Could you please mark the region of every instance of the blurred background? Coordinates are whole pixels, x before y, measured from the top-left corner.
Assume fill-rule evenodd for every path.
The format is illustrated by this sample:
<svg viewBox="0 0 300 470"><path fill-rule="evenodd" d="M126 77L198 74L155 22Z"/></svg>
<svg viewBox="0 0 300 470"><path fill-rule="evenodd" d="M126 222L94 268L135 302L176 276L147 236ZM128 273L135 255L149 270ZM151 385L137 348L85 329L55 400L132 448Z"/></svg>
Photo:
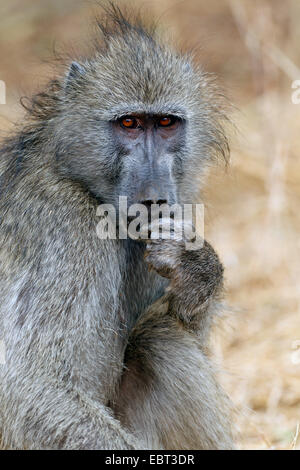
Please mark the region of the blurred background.
<svg viewBox="0 0 300 470"><path fill-rule="evenodd" d="M300 2L296 0L209 0L154 0L148 1L136 0L131 2L147 13L151 10L160 21L160 26L182 50L193 48L197 60L209 71L216 73L237 109L233 116L239 134L232 136L232 162L227 170L221 165L212 171L206 194L206 237L217 249L226 267L228 314L213 340L216 358L222 369L221 379L236 408L236 420L239 431L238 446L243 449L300 449L299 423L300 419L300 159L300 99L300 95L292 86L293 82L300 79ZM0 135L13 129L15 120L22 119L23 111L19 104L20 95L29 95L53 75L53 50L84 52L90 33L95 2L83 0L0 0L0 80L5 82L7 95L6 104L0 104Z"/></svg>

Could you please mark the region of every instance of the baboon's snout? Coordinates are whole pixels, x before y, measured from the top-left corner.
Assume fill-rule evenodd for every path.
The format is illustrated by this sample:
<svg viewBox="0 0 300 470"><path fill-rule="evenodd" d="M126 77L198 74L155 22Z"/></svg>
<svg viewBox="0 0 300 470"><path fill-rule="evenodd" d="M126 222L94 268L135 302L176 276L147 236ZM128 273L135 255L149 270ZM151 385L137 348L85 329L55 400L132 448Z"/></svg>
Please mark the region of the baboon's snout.
<svg viewBox="0 0 300 470"><path fill-rule="evenodd" d="M137 196L138 204L142 204L148 208L150 209L153 204L163 205L161 204L168 204L169 202L169 195L167 191L162 187L157 186L159 185L149 184L151 185L146 185L139 193Z"/></svg>

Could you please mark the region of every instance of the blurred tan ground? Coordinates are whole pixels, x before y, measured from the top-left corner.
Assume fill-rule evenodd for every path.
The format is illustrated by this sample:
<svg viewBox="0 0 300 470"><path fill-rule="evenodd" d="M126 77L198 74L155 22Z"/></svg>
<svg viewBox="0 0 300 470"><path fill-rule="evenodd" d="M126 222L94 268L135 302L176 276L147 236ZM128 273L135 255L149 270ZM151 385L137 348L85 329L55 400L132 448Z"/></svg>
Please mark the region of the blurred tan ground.
<svg viewBox="0 0 300 470"><path fill-rule="evenodd" d="M300 421L300 352L297 348L300 344L300 240L299 236L300 224L300 105L291 104L292 81L300 78L300 3L296 0L279 1L275 0L230 0L136 1L142 10L152 8L161 19L162 27L185 49L192 46L198 59L212 72L216 72L239 110L234 116L240 135L234 139L231 165L226 173L222 168L213 172L207 196L206 217L206 234L220 253L226 267L228 298L231 312L215 341L218 361L227 372L221 379L237 408L237 421L240 432L239 447L249 449L277 448L281 449L300 448L300 441L297 437L297 425ZM0 80L5 80L7 87L7 105L0 105L0 131L12 128L14 119L20 115L19 94L29 94L53 73L46 63L51 58L53 49L81 50L90 30L89 15L93 3L80 0L0 0Z"/></svg>

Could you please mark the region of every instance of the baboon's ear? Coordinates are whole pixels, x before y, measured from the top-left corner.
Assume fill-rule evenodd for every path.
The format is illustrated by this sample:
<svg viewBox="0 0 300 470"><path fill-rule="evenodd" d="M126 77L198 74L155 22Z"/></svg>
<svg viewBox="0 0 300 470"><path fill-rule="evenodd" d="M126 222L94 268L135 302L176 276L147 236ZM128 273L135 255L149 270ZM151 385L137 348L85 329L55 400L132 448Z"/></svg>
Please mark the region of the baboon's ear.
<svg viewBox="0 0 300 470"><path fill-rule="evenodd" d="M65 83L65 87L67 91L71 88L76 81L86 73L86 71L84 67L78 63L74 61L73 61L70 66L66 78Z"/></svg>

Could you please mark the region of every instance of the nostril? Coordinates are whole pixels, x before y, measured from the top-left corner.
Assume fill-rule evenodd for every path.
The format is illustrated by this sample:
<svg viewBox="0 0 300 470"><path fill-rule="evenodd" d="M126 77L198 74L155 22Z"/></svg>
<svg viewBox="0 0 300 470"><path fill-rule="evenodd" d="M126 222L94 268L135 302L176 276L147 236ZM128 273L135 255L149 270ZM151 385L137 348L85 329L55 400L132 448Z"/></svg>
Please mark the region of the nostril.
<svg viewBox="0 0 300 470"><path fill-rule="evenodd" d="M143 200L145 201L141 201L141 205L142 204L148 208L149 209L150 209L152 204L153 204L155 203L151 200Z"/></svg>
<svg viewBox="0 0 300 470"><path fill-rule="evenodd" d="M158 205L167 204L167 200L165 199L159 199L157 202Z"/></svg>
<svg viewBox="0 0 300 470"><path fill-rule="evenodd" d="M158 205L167 204L167 200L165 199L158 199L157 201L155 200L145 200L140 202L149 209L150 209L153 204Z"/></svg>

